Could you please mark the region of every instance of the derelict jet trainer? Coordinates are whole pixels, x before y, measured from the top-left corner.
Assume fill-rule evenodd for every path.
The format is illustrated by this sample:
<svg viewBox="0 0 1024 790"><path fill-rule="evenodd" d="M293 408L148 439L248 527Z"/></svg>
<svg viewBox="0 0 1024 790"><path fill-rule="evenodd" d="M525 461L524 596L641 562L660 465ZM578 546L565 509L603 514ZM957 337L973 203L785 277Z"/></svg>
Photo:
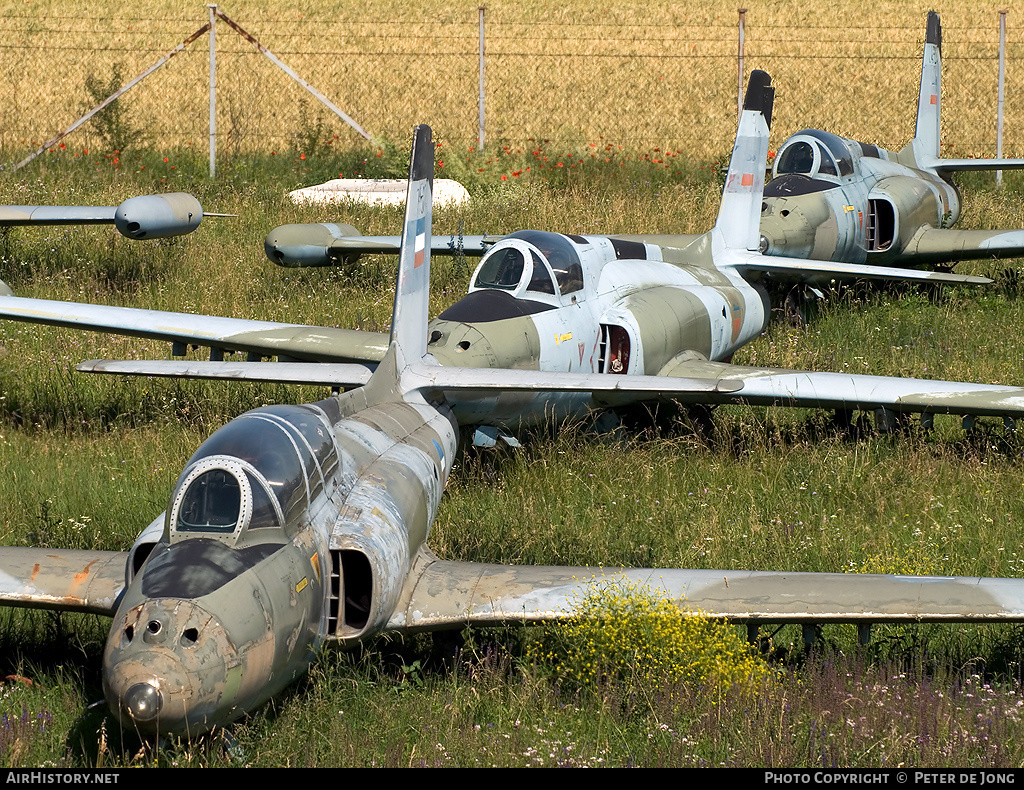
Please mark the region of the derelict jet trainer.
<svg viewBox="0 0 1024 790"><path fill-rule="evenodd" d="M431 321L427 349L442 366L480 368L506 386L447 392L447 401L460 423L505 427L590 412L593 408L656 400L696 404L746 403L792 405L841 411L876 410L887 420L901 413L1019 416L1024 413L1024 388L850 374L742 367L729 364L734 352L763 332L769 316L765 279L823 275L938 282L985 283L986 279L955 274L769 257L757 252L759 217L773 94L767 73L755 72L751 77L716 225L704 235L671 238L676 247L657 237L568 236L531 230L510 235L490 247L474 273L470 293ZM337 387L368 380L371 368L384 359L390 338L380 333L0 296L0 318L97 330L172 341L172 353L184 355L186 343L210 347L212 361L168 360L89 361L78 367L83 371L125 374L316 383ZM608 387L575 386L541 387L537 376L521 373L528 370L565 375L605 375ZM694 391L672 387L671 378L728 379L730 385ZM364 363L365 376L354 383L346 366L338 373L331 363ZM253 361L223 361L224 351L244 351ZM515 385L502 369L516 370L524 384ZM427 236L422 240L435 252L442 247ZM278 356L278 362L254 361L264 356Z"/></svg>
<svg viewBox="0 0 1024 790"><path fill-rule="evenodd" d="M112 714L123 726L147 735L198 735L240 717L276 694L307 669L324 643L346 647L384 631L412 632L566 619L594 584L629 583L676 602L684 614L697 611L750 624L897 621L1024 621L1024 583L1017 580L701 570L634 570L492 565L438 560L425 543L457 451L458 425L445 400L449 393L526 387L546 390L625 389L651 384L681 392L727 391L743 385L727 381L671 379L442 367L427 353L427 335L433 147L428 126L415 131L390 343L384 358L367 380L365 366L332 366L336 377L363 386L313 404L264 407L242 415L215 432L188 461L171 492L167 509L144 530L128 552L64 551L54 548L0 548L0 601L2 605L90 612L113 617L102 660L103 690Z"/></svg>
<svg viewBox="0 0 1024 790"><path fill-rule="evenodd" d="M941 61L941 28L938 14L929 11L922 67L915 136L899 153L818 130L804 130L787 139L778 150L771 181L764 188L760 248L765 254L894 266L915 266L948 263L971 259L1024 257L1024 230L963 230L950 228L960 216L961 196L950 178L955 171L1024 168L1023 159L944 159L940 157Z"/></svg>

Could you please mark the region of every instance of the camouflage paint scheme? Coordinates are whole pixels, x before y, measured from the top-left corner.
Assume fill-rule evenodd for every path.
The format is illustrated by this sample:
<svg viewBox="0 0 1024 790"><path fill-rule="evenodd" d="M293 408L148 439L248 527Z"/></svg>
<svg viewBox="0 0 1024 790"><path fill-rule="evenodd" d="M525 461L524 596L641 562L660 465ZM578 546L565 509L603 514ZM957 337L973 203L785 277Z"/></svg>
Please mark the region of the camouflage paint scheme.
<svg viewBox="0 0 1024 790"><path fill-rule="evenodd" d="M771 181L766 185L762 210L760 251L767 254L889 266L912 266L944 264L961 260L1024 256L1024 230L950 230L960 216L961 196L950 178L953 172L965 170L1024 168L1024 160L944 159L939 157L941 94L941 29L938 14L929 11L923 59L915 137L899 153L818 130L804 130L786 140L777 152Z"/></svg>
<svg viewBox="0 0 1024 790"><path fill-rule="evenodd" d="M729 382L442 367L426 352L432 157L431 130L421 125L415 133L392 330L385 358L367 380L364 366L332 365L339 380L347 369L358 388L312 404L271 406L248 412L215 432L192 456L171 492L168 509L144 529L128 553L13 547L0 549L0 605L96 612L114 618L103 656L103 689L113 716L146 735L179 734L192 737L231 721L266 701L307 669L322 644L346 646L379 632L459 629L470 624L525 623L564 619L592 585L634 581L676 602L684 614L701 612L750 624L774 622L991 621L1024 619L1024 584L1016 580L657 569L606 571L600 568L517 567L438 561L425 542L457 449L458 426L443 393L512 387L628 390L672 383L678 390L715 391Z"/></svg>

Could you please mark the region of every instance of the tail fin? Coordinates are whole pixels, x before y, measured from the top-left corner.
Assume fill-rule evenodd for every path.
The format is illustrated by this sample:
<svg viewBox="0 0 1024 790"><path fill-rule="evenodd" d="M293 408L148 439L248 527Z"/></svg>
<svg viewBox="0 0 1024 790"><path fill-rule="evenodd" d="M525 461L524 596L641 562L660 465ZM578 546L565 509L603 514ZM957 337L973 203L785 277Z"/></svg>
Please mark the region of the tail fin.
<svg viewBox="0 0 1024 790"><path fill-rule="evenodd" d="M915 135L908 147L912 153L915 165L920 168L930 168L943 173L971 170L1024 169L1024 159L940 159L941 71L941 47L942 41L941 26L938 14L931 10L928 14L926 37L923 55L918 108Z"/></svg>
<svg viewBox="0 0 1024 790"><path fill-rule="evenodd" d="M409 360L417 360L426 354L427 330L429 302L430 262L434 152L431 129L426 125L417 125L414 130L404 224L401 243L390 339Z"/></svg>
<svg viewBox="0 0 1024 790"><path fill-rule="evenodd" d="M933 11L928 11L926 39L923 54L915 137L912 143L916 161L923 166L935 166L931 163L939 158L941 96L941 26L938 14Z"/></svg>
<svg viewBox="0 0 1024 790"><path fill-rule="evenodd" d="M758 250L761 207L769 142L769 132L774 95L770 77L765 71L756 70L751 73L741 115L715 229L726 248Z"/></svg>

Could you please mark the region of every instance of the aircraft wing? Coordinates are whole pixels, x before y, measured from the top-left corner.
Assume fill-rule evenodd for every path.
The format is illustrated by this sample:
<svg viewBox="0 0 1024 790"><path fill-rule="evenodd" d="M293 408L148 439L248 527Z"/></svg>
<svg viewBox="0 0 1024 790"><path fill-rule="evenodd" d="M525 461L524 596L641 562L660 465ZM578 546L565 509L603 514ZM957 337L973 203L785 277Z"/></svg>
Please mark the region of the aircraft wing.
<svg viewBox="0 0 1024 790"><path fill-rule="evenodd" d="M129 198L118 206L0 206L0 226L114 224L121 234L131 239L147 239L186 235L196 229L205 215L196 197L186 193L157 194Z"/></svg>
<svg viewBox="0 0 1024 790"><path fill-rule="evenodd" d="M1024 388L1018 387L847 373L748 367L721 362L687 360L676 364L670 363L663 372L670 377L719 378L742 384L742 388L732 394L711 396L719 403L740 402L755 405L773 405L858 410L888 409L895 412L953 414L981 416L1013 416L1024 413Z"/></svg>
<svg viewBox="0 0 1024 790"><path fill-rule="evenodd" d="M0 206L0 226L60 225L65 224L113 224L116 206L16 206Z"/></svg>
<svg viewBox="0 0 1024 790"><path fill-rule="evenodd" d="M964 285L991 285L992 279L979 276L863 264L818 261L792 258L758 255L748 257L734 267L746 276L766 275L772 279L811 284L827 284L833 281L849 281L862 279ZM945 255L935 262L954 259L947 248ZM971 231L941 231L945 233L974 233ZM987 254L979 257L998 257ZM927 263L924 258L918 263Z"/></svg>
<svg viewBox="0 0 1024 790"><path fill-rule="evenodd" d="M913 266L964 260L996 259L1024 257L1024 230L978 230L938 229L924 226L914 235L903 250L895 259L904 265Z"/></svg>
<svg viewBox="0 0 1024 790"><path fill-rule="evenodd" d="M0 606L11 606L81 612L113 616L125 584L125 570L128 557L128 552L70 550L27 547L1 547L0 552Z"/></svg>
<svg viewBox="0 0 1024 790"><path fill-rule="evenodd" d="M671 600L682 610L749 624L789 623L962 622L1007 622L1024 620L1024 579L895 576L891 575L731 570L624 569L593 567L519 566L443 561L421 550L388 628L410 632L522 623L553 622L572 618L574 606L595 589L620 585Z"/></svg>
<svg viewBox="0 0 1024 790"><path fill-rule="evenodd" d="M169 341L175 344L192 344L211 348L213 357L224 351L237 351L259 356L276 356L322 362L379 362L388 346L388 334L343 329L150 310L35 299L0 295L0 318ZM183 355L183 348L176 353Z"/></svg>
<svg viewBox="0 0 1024 790"><path fill-rule="evenodd" d="M934 157L922 160L922 166L929 167L944 173L963 171L982 171L1016 169L1024 169L1024 159L999 159L995 158L987 159L946 159Z"/></svg>

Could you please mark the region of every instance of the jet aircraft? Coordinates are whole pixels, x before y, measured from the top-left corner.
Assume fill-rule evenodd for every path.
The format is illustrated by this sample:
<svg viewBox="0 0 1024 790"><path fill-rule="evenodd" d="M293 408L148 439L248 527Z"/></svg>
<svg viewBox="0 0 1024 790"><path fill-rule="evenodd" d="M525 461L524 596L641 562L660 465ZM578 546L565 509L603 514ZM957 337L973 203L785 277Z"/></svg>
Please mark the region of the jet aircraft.
<svg viewBox="0 0 1024 790"><path fill-rule="evenodd" d="M371 376L362 365L333 365L334 377L358 388L310 404L263 407L242 415L215 432L190 458L170 493L167 510L144 529L128 552L19 547L0 548L0 605L98 613L113 618L102 661L103 690L112 714L123 726L149 736L178 734L193 737L229 722L267 701L307 669L321 645L349 646L384 631L417 632L509 623L549 622L571 617L573 607L594 584L633 583L677 603L684 614L696 611L749 624L846 622L1009 621L1024 619L1024 585L1019 580L704 570L639 570L493 565L439 560L425 542L456 454L458 425L446 401L452 392L511 389L645 391L648 386L692 393L734 391L743 385L725 380L553 373L439 366L427 350L433 148L429 127L415 129L391 331L387 352ZM317 381L320 364L301 365Z"/></svg>
<svg viewBox="0 0 1024 790"><path fill-rule="evenodd" d="M774 163L772 180L766 185L762 204L760 250L765 254L891 266L917 266L953 263L959 260L1024 257L1024 230L963 230L951 228L961 214L961 195L950 177L960 171L1024 168L1024 159L945 159L940 157L941 65L941 28L938 14L929 11L923 57L915 136L901 151L894 152L825 131L806 129L787 139L779 149Z"/></svg>

